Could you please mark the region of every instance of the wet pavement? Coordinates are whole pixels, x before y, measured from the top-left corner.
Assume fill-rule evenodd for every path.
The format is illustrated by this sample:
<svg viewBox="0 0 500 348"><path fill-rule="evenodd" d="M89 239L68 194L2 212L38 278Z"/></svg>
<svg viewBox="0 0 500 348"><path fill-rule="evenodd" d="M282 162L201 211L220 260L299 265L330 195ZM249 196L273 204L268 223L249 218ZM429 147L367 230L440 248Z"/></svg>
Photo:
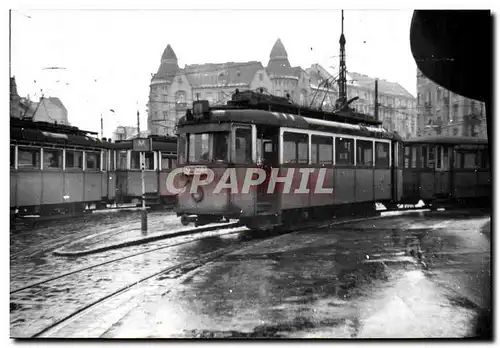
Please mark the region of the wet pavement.
<svg viewBox="0 0 500 348"><path fill-rule="evenodd" d="M311 338L380 337L384 338L461 337L471 336L481 308L490 306L484 290L488 288L490 266L489 215L483 212L445 212L414 213L283 235L273 238L251 237L241 228L231 232L217 231L197 236L188 236L76 258L56 257L50 253L44 254L39 265L30 257L17 259L12 274L11 291L27 285L27 289L11 294L11 336L26 337L105 296L166 268L173 267L171 271L149 280L83 313L47 335L51 337L92 337L137 338L160 337L185 338ZM34 281L69 271L75 274L34 286L28 286ZM222 249L218 257L201 261L200 255L206 255ZM157 217L167 223L170 217ZM120 257L125 258L119 262L111 262Z"/></svg>
<svg viewBox="0 0 500 348"><path fill-rule="evenodd" d="M199 258L200 252L211 251L238 243L242 228L235 228L164 240L131 247L117 249L109 252L75 258L57 257L49 253L43 256L45 263L34 263L32 258L26 258L24 262L19 259L11 263L10 327L12 337L30 337L46 327L116 291L132 286L144 278L167 267ZM215 236L226 235L225 241L221 244Z"/></svg>
<svg viewBox="0 0 500 348"><path fill-rule="evenodd" d="M490 272L489 214L484 212L447 211L409 214L290 234L240 244L239 248L207 263L188 267L152 280L70 323L61 330L52 333L52 337L150 338L154 337L179 338L424 338L435 337L456 338L473 336L480 309L489 307L488 295ZM228 245L229 236L213 236L208 244L192 245L176 252L178 256L188 252L192 256ZM126 264L124 268L137 267L141 264Z"/></svg>

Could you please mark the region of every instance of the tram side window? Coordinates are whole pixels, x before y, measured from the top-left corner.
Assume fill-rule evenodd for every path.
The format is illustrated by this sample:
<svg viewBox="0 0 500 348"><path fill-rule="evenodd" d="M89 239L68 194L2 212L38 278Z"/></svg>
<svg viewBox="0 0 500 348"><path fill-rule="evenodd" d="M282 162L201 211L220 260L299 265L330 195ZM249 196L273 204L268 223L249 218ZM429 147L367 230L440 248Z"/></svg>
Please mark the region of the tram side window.
<svg viewBox="0 0 500 348"><path fill-rule="evenodd" d="M256 159L257 163L262 163L263 158L262 153L262 145L263 141L261 138L257 138L256 141Z"/></svg>
<svg viewBox="0 0 500 348"><path fill-rule="evenodd" d="M116 153L118 157L117 160L117 169L120 170L127 170L127 152L126 150L122 150Z"/></svg>
<svg viewBox="0 0 500 348"><path fill-rule="evenodd" d="M167 154L165 153L161 153L161 168L162 170L169 169L171 168L170 161L171 161Z"/></svg>
<svg viewBox="0 0 500 348"><path fill-rule="evenodd" d="M135 151L131 151L131 160L130 169L140 169L140 152Z"/></svg>
<svg viewBox="0 0 500 348"><path fill-rule="evenodd" d="M114 171L115 169L115 160L116 160L115 156L115 152L113 151L109 151L110 160L109 163L109 169L110 171Z"/></svg>
<svg viewBox="0 0 500 348"><path fill-rule="evenodd" d="M442 157L443 150L442 146L438 146L436 149L436 169L441 169L442 165L441 157Z"/></svg>
<svg viewBox="0 0 500 348"><path fill-rule="evenodd" d="M422 145L420 149L420 168L426 168L426 161L427 157L428 149L427 145Z"/></svg>
<svg viewBox="0 0 500 348"><path fill-rule="evenodd" d="M449 154L451 150L452 149L448 147L444 147L446 148L443 148L443 156L442 169L445 170L449 170L450 166L450 158Z"/></svg>
<svg viewBox="0 0 500 348"><path fill-rule="evenodd" d="M22 147L18 148L18 168L33 168L40 169L40 149L38 148L20 148Z"/></svg>
<svg viewBox="0 0 500 348"><path fill-rule="evenodd" d="M100 170L101 167L100 158L101 157L99 152L86 152L86 170L92 171L96 171Z"/></svg>
<svg viewBox="0 0 500 348"><path fill-rule="evenodd" d="M83 152L81 151L70 150L66 150L66 154L65 165L67 169L73 169L71 168L79 169L83 169Z"/></svg>
<svg viewBox="0 0 500 348"><path fill-rule="evenodd" d="M375 142L375 150L376 148L375 155L375 165L378 167L389 167L389 143Z"/></svg>
<svg viewBox="0 0 500 348"><path fill-rule="evenodd" d="M308 164L308 135L306 134L293 133L289 132L283 132L283 164L292 163L301 163Z"/></svg>
<svg viewBox="0 0 500 348"><path fill-rule="evenodd" d="M15 147L11 146L10 149L10 166L11 168L15 167Z"/></svg>
<svg viewBox="0 0 500 348"><path fill-rule="evenodd" d="M490 162L488 148L483 148L485 149L480 150L481 168L489 169L490 167Z"/></svg>
<svg viewBox="0 0 500 348"><path fill-rule="evenodd" d="M474 169L476 166L476 151L470 150L456 150L455 153L455 168L460 169Z"/></svg>
<svg viewBox="0 0 500 348"><path fill-rule="evenodd" d="M333 139L332 137L312 135L311 140L311 164L329 165L333 164Z"/></svg>
<svg viewBox="0 0 500 348"><path fill-rule="evenodd" d="M476 152L468 151L463 153L463 168L466 169L474 169L476 166Z"/></svg>
<svg viewBox="0 0 500 348"><path fill-rule="evenodd" d="M411 146L405 146L404 149L404 168L410 168L411 162Z"/></svg>
<svg viewBox="0 0 500 348"><path fill-rule="evenodd" d="M354 165L354 140L347 138L336 138L336 165Z"/></svg>
<svg viewBox="0 0 500 348"><path fill-rule="evenodd" d="M400 167L404 165L404 161L405 155L404 145L401 143L399 143L398 146L398 156L399 154L398 162L398 166Z"/></svg>
<svg viewBox="0 0 500 348"><path fill-rule="evenodd" d="M106 169L108 166L108 158L107 151L103 151L102 154L102 170L106 170Z"/></svg>
<svg viewBox="0 0 500 348"><path fill-rule="evenodd" d="M154 163L155 153L153 152L146 152L145 155L145 169L148 170L154 170L155 168Z"/></svg>
<svg viewBox="0 0 500 348"><path fill-rule="evenodd" d="M361 166L373 166L373 142L371 141L361 140L357 140L356 144L357 150L357 164Z"/></svg>
<svg viewBox="0 0 500 348"><path fill-rule="evenodd" d="M435 153L436 149L434 145L433 147L432 145L428 147L427 151L426 168L428 168L433 169L435 165Z"/></svg>
<svg viewBox="0 0 500 348"><path fill-rule="evenodd" d="M46 168L62 168L62 155L63 151L58 149L44 149L43 154L43 167Z"/></svg>
<svg viewBox="0 0 500 348"><path fill-rule="evenodd" d="M248 128L237 128L235 132L235 156L234 163L243 164L247 164L252 163L252 130Z"/></svg>
<svg viewBox="0 0 500 348"><path fill-rule="evenodd" d="M209 134L204 134L190 134L189 139L189 162L191 163L201 161L209 161Z"/></svg>
<svg viewBox="0 0 500 348"><path fill-rule="evenodd" d="M186 162L187 144L187 138L186 134L180 134L178 138L178 162L179 164L183 164Z"/></svg>
<svg viewBox="0 0 500 348"><path fill-rule="evenodd" d="M171 158L171 168L174 169L178 167L177 164L177 159L175 158Z"/></svg>
<svg viewBox="0 0 500 348"><path fill-rule="evenodd" d="M131 154L131 169L141 169L140 152L136 151L132 151ZM145 170L154 170L154 152L146 152L145 155Z"/></svg>
<svg viewBox="0 0 500 348"><path fill-rule="evenodd" d="M411 168L417 168L417 147L413 146L412 145L411 152L412 152L411 157Z"/></svg>

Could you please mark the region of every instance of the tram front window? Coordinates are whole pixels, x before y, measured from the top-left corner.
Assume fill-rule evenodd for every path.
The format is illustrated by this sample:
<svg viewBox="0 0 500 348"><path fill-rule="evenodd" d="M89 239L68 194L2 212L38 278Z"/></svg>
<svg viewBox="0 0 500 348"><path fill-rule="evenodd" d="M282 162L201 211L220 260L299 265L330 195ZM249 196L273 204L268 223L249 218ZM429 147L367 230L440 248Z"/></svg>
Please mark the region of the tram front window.
<svg viewBox="0 0 500 348"><path fill-rule="evenodd" d="M190 163L203 162L228 162L229 158L229 132L217 132L215 133L209 133L191 134L189 135L188 156Z"/></svg>

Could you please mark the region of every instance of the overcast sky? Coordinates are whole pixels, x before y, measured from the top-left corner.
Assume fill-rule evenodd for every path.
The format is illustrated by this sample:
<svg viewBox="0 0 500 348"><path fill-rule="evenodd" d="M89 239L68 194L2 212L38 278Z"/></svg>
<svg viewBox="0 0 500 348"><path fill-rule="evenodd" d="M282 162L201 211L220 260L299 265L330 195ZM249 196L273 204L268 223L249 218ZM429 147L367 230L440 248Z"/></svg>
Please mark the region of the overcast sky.
<svg viewBox="0 0 500 348"><path fill-rule="evenodd" d="M307 68L312 64L319 63L332 72L339 64L340 11L329 10L125 10L23 10L12 12L11 72L16 78L19 94L38 100L42 89L45 96L59 97L68 110L69 121L74 125L87 130L100 131L100 113L105 115L105 135L110 136L117 124L136 126L137 104L141 115L141 129L147 128L145 113L151 75L158 70L161 56L167 44L171 44L182 68L187 64L259 61L266 67L272 46L279 37L285 46L291 65ZM412 94L416 96L416 66L410 51L409 34L412 10L345 10L344 32L346 36L347 70L399 83ZM64 69L45 69L49 67L59 67ZM108 109L115 109L115 114L110 113Z"/></svg>

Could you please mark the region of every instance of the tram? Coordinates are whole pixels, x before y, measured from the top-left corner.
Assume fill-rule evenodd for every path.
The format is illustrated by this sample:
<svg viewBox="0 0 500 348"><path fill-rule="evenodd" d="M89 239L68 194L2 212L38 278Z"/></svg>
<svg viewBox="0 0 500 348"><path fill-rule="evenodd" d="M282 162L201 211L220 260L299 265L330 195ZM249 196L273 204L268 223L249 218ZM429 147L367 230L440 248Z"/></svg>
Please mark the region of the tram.
<svg viewBox="0 0 500 348"><path fill-rule="evenodd" d="M402 142L399 136L380 127L380 122L363 123L353 114L348 117L339 113L318 112L290 105L286 98L269 97L250 91L236 92L231 103L224 107L210 108L207 101L195 101L192 109L178 122L178 164L180 168L175 180L171 180L171 189L177 192L177 213L185 223L194 222L199 225L219 221L224 218L238 219L247 226L254 229L267 229L306 220L333 217L342 215L375 212L375 202L390 204L398 201L403 195L403 169L397 161Z"/></svg>

